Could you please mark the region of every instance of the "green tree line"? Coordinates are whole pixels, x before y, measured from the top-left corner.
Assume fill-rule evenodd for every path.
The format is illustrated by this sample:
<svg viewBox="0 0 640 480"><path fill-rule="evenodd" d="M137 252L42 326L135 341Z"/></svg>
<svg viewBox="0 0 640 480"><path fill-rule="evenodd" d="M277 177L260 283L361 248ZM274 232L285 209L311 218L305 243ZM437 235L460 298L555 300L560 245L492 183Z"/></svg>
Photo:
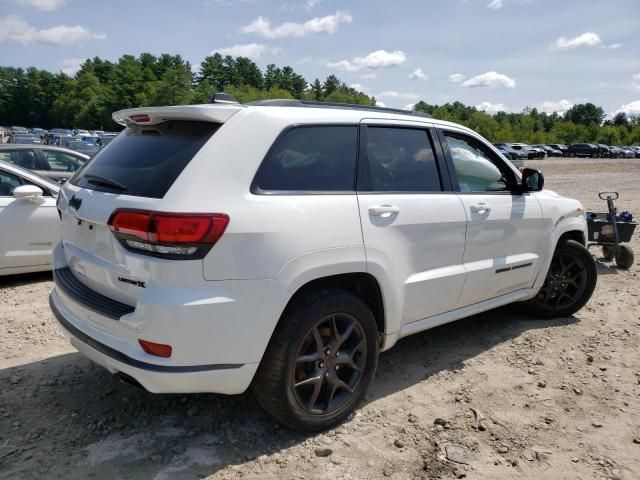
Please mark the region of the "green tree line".
<svg viewBox="0 0 640 480"><path fill-rule="evenodd" d="M374 105L375 99L353 89L333 75L328 76L322 83L318 78L309 83L289 66L280 68L273 64L268 65L264 72L249 58L225 56L216 53L205 58L194 73L191 64L179 55L165 54L158 56L143 52L140 56L124 55L115 63L96 57L85 61L73 78L61 72L53 73L32 67L27 69L0 66L0 125L52 128L118 129L111 117L112 112L126 108L167 105L207 103L215 92L225 91L241 102L263 99L300 99Z"/></svg>
<svg viewBox="0 0 640 480"><path fill-rule="evenodd" d="M316 78L311 83L289 66L279 67L270 63L263 72L250 58L223 56L217 53L206 57L196 69L179 55L142 53L139 57L124 55L114 62L97 58L87 59L74 76L31 68L0 67L0 125L51 128L66 128L113 129L119 128L111 119L112 112L126 108L165 105L207 103L215 92L224 91L242 102L264 99L297 99L375 105L375 98L349 87L335 76L330 74L323 82ZM609 144L640 144L640 119L619 113L607 121L602 108L589 103L575 105L562 115L556 113L548 114L529 107L519 113L500 112L492 115L460 102L432 105L419 101L414 109L428 113L433 117L466 125L494 142L558 143L595 142Z"/></svg>

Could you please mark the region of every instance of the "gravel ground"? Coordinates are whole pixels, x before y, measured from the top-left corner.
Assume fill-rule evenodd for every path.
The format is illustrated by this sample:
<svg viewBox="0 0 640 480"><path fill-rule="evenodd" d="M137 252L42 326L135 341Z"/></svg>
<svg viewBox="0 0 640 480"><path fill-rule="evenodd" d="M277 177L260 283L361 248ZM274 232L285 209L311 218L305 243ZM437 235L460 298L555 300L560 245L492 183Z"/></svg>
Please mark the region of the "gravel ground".
<svg viewBox="0 0 640 480"><path fill-rule="evenodd" d="M502 479L518 478L625 479L640 478L640 290L637 264L626 272L599 261L599 283L591 302L574 317L549 321L530 319L512 307L469 318L407 338L381 357L377 378L365 403L349 422L328 432L310 436L293 433L278 426L260 410L250 395L231 397L212 395L153 395L119 381L75 352L60 334L48 309L47 296L52 286L50 274L0 278L0 478L63 478L67 479L298 478L360 479L471 478ZM596 198L598 189L620 191L619 209L640 213L640 160L553 159L527 162L545 172L548 188L582 200L587 208L602 210L605 204ZM640 231L632 244L640 255Z"/></svg>

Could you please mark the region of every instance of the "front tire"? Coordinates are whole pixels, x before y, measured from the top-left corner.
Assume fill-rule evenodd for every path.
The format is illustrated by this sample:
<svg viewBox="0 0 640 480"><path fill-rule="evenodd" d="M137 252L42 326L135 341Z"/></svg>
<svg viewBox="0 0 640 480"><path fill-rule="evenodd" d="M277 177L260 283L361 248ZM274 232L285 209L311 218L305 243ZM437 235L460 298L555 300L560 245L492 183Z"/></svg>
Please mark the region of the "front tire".
<svg viewBox="0 0 640 480"><path fill-rule="evenodd" d="M294 301L285 311L272 337L254 380L253 390L260 405L277 420L289 428L302 431L321 431L336 425L345 420L363 398L373 380L378 360L379 349L377 324L371 311L361 299L345 291L337 290L321 290Z"/></svg>
<svg viewBox="0 0 640 480"><path fill-rule="evenodd" d="M529 311L536 316L546 319L571 316L585 305L593 293L597 282L597 269L594 259L586 248L580 243L573 240L568 240L558 245L553 257L543 286L535 297L527 302Z"/></svg>

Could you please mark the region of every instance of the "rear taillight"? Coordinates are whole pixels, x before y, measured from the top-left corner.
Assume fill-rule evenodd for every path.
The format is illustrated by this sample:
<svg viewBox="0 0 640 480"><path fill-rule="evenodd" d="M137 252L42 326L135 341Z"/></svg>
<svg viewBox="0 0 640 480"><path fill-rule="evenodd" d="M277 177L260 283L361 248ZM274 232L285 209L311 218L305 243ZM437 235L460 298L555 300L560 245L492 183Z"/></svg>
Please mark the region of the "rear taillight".
<svg viewBox="0 0 640 480"><path fill-rule="evenodd" d="M170 259L196 259L203 258L223 234L229 222L229 218L226 214L214 213L207 214L199 213L171 213L126 209L118 209L112 215L108 223L109 227L119 241L126 249L140 253Z"/></svg>

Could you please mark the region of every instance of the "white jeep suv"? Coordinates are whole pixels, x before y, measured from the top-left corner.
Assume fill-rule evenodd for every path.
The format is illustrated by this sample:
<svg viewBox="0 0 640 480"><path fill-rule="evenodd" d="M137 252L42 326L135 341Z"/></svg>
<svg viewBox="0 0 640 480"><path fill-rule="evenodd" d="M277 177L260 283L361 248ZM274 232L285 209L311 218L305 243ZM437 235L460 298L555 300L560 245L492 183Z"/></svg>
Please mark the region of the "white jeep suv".
<svg viewBox="0 0 640 480"><path fill-rule="evenodd" d="M62 240L54 252L55 288L50 297L51 308L72 344L90 359L153 393L214 392L237 395L251 386L263 407L281 422L295 429L320 430L341 422L356 406L372 383L379 353L392 347L402 337L505 304L521 301L537 317L571 316L589 300L596 283L596 265L585 247L586 223L581 203L542 189L542 173L526 168L521 175L489 142L467 128L406 111L297 101L264 101L246 105L217 101L207 105L139 108L115 113L113 118L127 128L64 185L58 203L62 225Z"/></svg>

